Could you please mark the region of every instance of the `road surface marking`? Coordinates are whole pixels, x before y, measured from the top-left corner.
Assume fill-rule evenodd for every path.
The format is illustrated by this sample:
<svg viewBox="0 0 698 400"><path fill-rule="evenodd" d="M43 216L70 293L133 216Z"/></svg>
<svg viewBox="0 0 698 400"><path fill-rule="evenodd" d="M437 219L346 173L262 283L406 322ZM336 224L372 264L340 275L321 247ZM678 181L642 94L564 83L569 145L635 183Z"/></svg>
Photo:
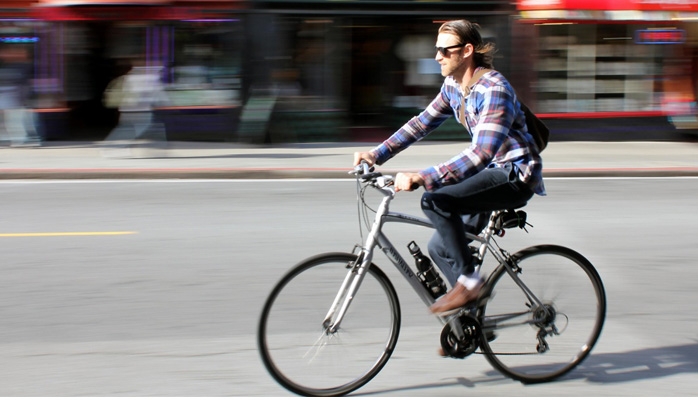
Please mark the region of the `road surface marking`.
<svg viewBox="0 0 698 400"><path fill-rule="evenodd" d="M0 233L0 237L51 237L74 236L104 236L125 235L138 234L134 231L112 231L110 232L51 232L17 233Z"/></svg>

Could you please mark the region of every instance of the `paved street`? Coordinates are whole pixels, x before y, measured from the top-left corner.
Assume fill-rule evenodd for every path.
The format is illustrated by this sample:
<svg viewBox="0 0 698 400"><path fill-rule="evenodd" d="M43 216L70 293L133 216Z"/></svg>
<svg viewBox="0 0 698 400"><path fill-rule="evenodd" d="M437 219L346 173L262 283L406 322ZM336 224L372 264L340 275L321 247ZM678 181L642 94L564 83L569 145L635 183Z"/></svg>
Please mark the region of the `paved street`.
<svg viewBox="0 0 698 400"><path fill-rule="evenodd" d="M289 396L263 369L256 349L255 333L261 305L274 283L291 265L312 254L329 251L348 251L359 240L354 185L351 181L242 180L228 181L177 180L0 181L0 194L4 200L0 247L4 258L0 288L0 355L1 396ZM377 378L355 394L381 396L694 396L698 373L696 269L690 267L698 255L693 234L698 215L691 212L698 189L698 178L680 178L635 178L549 179L547 185L549 196L533 200L527 209L532 227L529 234L511 230L499 243L512 250L538 243L558 243L578 250L596 265L606 285L609 305L606 325L597 347L585 363L562 380L550 384L525 386L499 375L479 354L462 361L437 358L439 327L382 255L376 262L394 280L403 310L402 334L394 356ZM388 233L397 247L414 238L425 248L429 233L400 229ZM399 195L392 208L419 214L417 194Z"/></svg>

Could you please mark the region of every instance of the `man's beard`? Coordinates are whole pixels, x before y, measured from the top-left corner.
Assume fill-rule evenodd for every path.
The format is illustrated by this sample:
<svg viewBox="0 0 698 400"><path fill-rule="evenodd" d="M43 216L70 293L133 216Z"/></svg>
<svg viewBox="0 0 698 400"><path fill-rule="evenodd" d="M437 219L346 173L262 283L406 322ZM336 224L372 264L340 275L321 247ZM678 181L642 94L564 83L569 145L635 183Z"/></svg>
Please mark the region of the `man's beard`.
<svg viewBox="0 0 698 400"><path fill-rule="evenodd" d="M442 67L442 76L444 77L451 76L457 71L465 64L466 58L460 58L458 63L455 65L450 65L452 64L447 65L448 69L443 69Z"/></svg>

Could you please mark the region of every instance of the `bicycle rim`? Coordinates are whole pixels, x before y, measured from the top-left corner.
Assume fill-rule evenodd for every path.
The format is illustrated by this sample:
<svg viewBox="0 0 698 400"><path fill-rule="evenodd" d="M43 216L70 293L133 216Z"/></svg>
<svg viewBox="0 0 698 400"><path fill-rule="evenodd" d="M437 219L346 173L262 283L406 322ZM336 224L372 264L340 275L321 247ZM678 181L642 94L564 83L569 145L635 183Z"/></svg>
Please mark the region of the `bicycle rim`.
<svg viewBox="0 0 698 400"><path fill-rule="evenodd" d="M340 287L349 270L347 266L356 259L355 255L343 253L331 253L317 256L299 264L283 277L273 290L264 306L258 330L258 345L264 365L277 382L294 393L309 396L336 396L346 394L364 385L378 373L388 360L396 344L399 332L400 312L396 293L388 278L375 265L371 265L337 332L332 334L326 332L323 322Z"/></svg>
<svg viewBox="0 0 698 400"><path fill-rule="evenodd" d="M498 322L499 327L494 330L494 340L483 340L482 347L485 355L492 365L504 374L514 379L527 383L547 382L563 375L571 370L589 354L599 337L605 318L606 302L604 289L601 280L593 266L582 256L571 249L549 245L528 248L514 255L520 270L517 275L538 299L543 303L543 307L534 305L509 275L504 267L500 266L493 274L489 286L492 290L491 298L480 310L484 334L491 336L493 320L508 315L519 314L516 318ZM543 341L538 339L543 332Z"/></svg>

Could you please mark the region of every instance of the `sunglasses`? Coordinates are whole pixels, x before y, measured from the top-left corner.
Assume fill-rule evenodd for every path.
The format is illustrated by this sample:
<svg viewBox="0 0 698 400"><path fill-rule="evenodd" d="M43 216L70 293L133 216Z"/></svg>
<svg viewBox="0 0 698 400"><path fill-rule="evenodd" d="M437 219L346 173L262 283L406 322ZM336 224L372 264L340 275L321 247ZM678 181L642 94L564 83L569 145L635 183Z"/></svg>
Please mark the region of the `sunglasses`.
<svg viewBox="0 0 698 400"><path fill-rule="evenodd" d="M435 47L435 49L445 57L448 57L450 49L457 48L465 46L465 44L461 44L454 45L446 47Z"/></svg>

